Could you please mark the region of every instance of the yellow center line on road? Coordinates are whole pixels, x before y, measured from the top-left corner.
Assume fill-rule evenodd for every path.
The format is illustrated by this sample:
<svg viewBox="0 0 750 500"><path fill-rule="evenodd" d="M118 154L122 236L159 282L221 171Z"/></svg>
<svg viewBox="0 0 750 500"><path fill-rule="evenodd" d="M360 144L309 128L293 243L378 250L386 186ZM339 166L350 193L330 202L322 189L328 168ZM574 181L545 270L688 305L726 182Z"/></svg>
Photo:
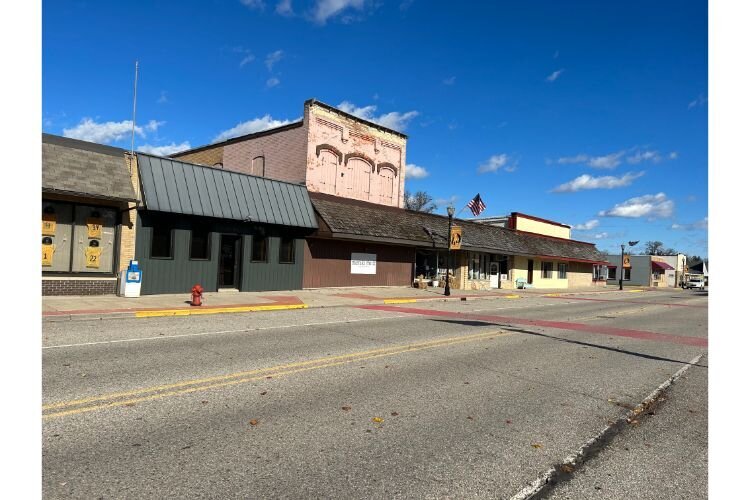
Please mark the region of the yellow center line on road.
<svg viewBox="0 0 750 500"><path fill-rule="evenodd" d="M62 409L44 414L43 419L59 417L115 407L135 404L141 402L207 390L260 380L272 375L276 377L376 358L440 347L489 339L512 333L500 330L492 332L440 339L416 344L405 344L344 355L327 357L306 361L292 363L220 376L193 380L123 392L114 393L45 405L42 411Z"/></svg>

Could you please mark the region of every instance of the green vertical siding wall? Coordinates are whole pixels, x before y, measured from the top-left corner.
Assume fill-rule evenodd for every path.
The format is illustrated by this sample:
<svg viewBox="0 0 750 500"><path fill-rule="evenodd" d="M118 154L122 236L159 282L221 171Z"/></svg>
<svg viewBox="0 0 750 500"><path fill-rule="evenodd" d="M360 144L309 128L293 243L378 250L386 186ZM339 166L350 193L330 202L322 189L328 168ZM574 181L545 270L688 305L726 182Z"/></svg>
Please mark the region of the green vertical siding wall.
<svg viewBox="0 0 750 500"><path fill-rule="evenodd" d="M283 290L302 289L302 282L304 258L304 240L300 239L295 240L295 258L293 264L279 264L279 257L280 237L269 237L268 246L268 263L250 262L252 242L252 236L244 236L243 241L243 248L242 253L243 257L241 283L242 291Z"/></svg>
<svg viewBox="0 0 750 500"><path fill-rule="evenodd" d="M242 240L240 275L240 291L291 290L302 289L304 240L291 228L265 226L269 238L268 263L251 263L252 233L257 230L257 226L229 221L209 219L210 235L210 260L189 260L191 228L194 223L207 223L205 218L177 216L139 212L137 219L136 242L136 257L143 272L141 294L189 293L194 284L200 284L206 292L217 291L220 234L241 234ZM154 259L150 257L152 226L156 218L168 221L173 230L173 259ZM291 264L279 264L279 246L281 233L295 237L295 262Z"/></svg>

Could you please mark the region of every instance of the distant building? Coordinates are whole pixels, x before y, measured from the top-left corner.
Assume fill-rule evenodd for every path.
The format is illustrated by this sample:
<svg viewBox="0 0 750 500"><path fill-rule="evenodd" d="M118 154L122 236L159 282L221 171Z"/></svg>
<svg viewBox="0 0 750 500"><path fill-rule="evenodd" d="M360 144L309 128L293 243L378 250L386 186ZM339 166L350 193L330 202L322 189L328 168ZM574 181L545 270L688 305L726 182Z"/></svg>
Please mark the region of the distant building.
<svg viewBox="0 0 750 500"><path fill-rule="evenodd" d="M684 265L684 258L683 254L670 256L634 255L626 255L629 259L630 265L621 267L622 256L618 254L610 254L605 257L608 262L607 283L611 285L618 285L622 271L623 286L662 287L681 287ZM673 261L679 268L672 264Z"/></svg>

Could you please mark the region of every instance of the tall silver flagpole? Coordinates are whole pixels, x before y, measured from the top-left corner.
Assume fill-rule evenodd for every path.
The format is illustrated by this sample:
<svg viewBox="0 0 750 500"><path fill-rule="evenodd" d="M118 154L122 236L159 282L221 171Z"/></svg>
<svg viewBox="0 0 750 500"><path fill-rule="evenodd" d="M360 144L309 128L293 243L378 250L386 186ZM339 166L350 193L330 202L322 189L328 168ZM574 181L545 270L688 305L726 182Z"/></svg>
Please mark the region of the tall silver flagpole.
<svg viewBox="0 0 750 500"><path fill-rule="evenodd" d="M133 114L132 121L131 144L131 159L134 153L134 142L135 126L136 114L137 92L138 70L138 61L136 61L135 64L134 94L133 101Z"/></svg>

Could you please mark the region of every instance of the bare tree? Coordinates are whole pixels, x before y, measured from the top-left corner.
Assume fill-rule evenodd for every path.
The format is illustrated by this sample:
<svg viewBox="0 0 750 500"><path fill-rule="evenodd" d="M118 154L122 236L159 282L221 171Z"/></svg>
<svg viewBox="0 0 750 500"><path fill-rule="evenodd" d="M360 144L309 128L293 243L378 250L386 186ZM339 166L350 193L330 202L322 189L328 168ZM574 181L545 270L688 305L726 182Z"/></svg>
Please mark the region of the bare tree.
<svg viewBox="0 0 750 500"><path fill-rule="evenodd" d="M661 256L676 255L679 253L674 249L670 247L665 247L661 241L646 241L644 248L644 254L649 255Z"/></svg>
<svg viewBox="0 0 750 500"><path fill-rule="evenodd" d="M423 191L418 191L414 193L404 190L404 204L406 209L410 210L430 213L434 211L437 207L433 201L432 196Z"/></svg>
<svg viewBox="0 0 750 500"><path fill-rule="evenodd" d="M663 244L661 241L646 241L644 248L644 254L649 255L661 255Z"/></svg>

